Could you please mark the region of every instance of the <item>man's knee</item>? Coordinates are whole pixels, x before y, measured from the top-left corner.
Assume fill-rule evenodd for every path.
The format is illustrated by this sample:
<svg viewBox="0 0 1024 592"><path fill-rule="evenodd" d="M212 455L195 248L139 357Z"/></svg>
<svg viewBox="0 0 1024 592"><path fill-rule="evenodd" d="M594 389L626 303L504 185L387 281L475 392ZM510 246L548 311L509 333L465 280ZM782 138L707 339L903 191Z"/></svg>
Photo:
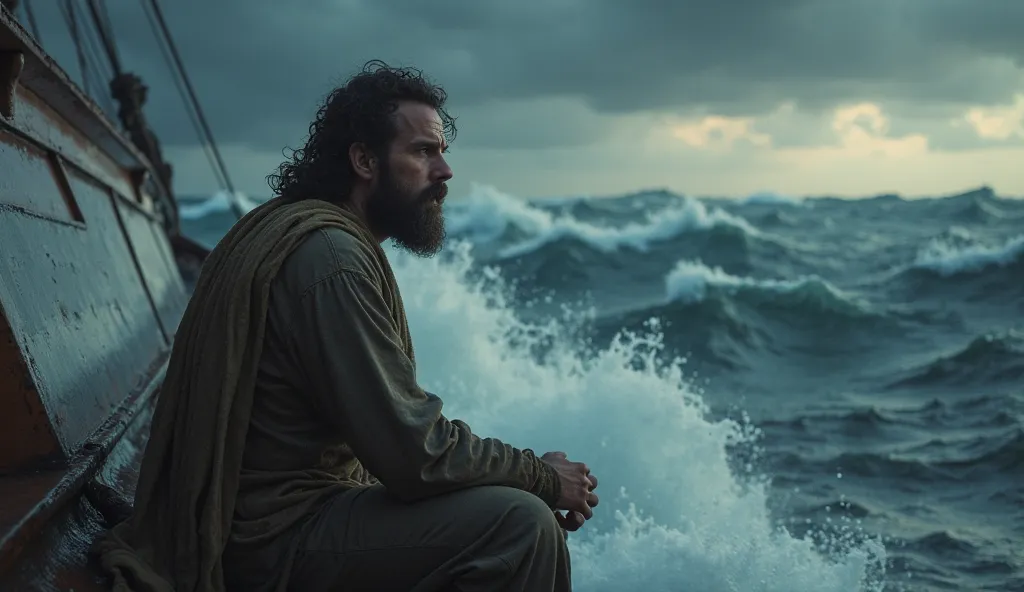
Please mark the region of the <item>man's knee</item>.
<svg viewBox="0 0 1024 592"><path fill-rule="evenodd" d="M501 488L502 490L495 501L507 526L514 530L522 536L544 539L550 537L562 538L563 532L555 517L554 511L540 498L528 492L511 488Z"/></svg>

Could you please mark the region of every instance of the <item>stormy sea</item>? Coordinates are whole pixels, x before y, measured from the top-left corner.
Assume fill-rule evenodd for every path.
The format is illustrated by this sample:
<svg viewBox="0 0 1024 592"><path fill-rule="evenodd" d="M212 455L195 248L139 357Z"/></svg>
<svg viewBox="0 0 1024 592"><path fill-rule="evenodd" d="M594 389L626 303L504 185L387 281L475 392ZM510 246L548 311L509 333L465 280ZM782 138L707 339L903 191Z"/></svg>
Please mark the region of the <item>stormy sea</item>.
<svg viewBox="0 0 1024 592"><path fill-rule="evenodd" d="M445 204L450 243L440 256L422 260L388 246L409 313L421 383L444 398L447 417L465 419L477 433L541 451L561 450L589 464L600 480L601 503L594 519L570 538L575 588L581 592L662 591L738 592L981 591L1024 591L1024 200L1003 198L986 189L937 198L797 199L765 193L742 200L700 199L658 190L616 197L577 197L526 201L483 185ZM186 233L212 246L233 222L225 196L183 202Z"/></svg>

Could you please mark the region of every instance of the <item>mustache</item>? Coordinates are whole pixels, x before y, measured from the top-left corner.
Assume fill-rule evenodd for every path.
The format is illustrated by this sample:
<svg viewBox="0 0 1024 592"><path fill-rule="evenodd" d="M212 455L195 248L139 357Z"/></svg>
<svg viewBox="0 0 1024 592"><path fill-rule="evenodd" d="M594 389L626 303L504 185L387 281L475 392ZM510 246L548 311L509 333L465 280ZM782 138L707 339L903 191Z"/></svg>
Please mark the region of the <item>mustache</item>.
<svg viewBox="0 0 1024 592"><path fill-rule="evenodd" d="M437 201L443 200L448 195L448 189L446 183L441 182L431 186L424 190L421 194L420 201L424 202Z"/></svg>

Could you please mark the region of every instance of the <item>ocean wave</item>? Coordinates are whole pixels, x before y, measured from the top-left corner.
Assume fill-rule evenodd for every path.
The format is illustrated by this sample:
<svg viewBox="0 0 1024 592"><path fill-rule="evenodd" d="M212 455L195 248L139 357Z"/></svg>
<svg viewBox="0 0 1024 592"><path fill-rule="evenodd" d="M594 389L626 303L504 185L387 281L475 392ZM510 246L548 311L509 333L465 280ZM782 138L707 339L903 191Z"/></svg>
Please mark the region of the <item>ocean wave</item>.
<svg viewBox="0 0 1024 592"><path fill-rule="evenodd" d="M568 214L553 212L489 187L475 186L469 197L451 205L446 213L448 230L451 235L468 238L477 243L501 240L513 244L501 247L499 256L503 258L519 257L562 239L576 240L602 253L613 253L624 247L645 252L652 244L669 240L687 231L708 229L720 226L733 227L749 235L759 235L759 231L743 219L717 208L708 209L698 200L682 196L657 210L643 212L640 220L616 226L580 220Z"/></svg>
<svg viewBox="0 0 1024 592"><path fill-rule="evenodd" d="M930 464L943 470L955 473L963 477L979 472L987 471L1010 472L1024 465L1024 428L1016 427L998 434L989 434L962 439L949 439L937 438L906 451L905 454L934 459Z"/></svg>
<svg viewBox="0 0 1024 592"><path fill-rule="evenodd" d="M965 221L976 224L997 223L1018 220L1024 213L1019 208L1024 202L999 196L990 188L984 187L979 189L955 195L928 200L936 207L939 212L953 220Z"/></svg>
<svg viewBox="0 0 1024 592"><path fill-rule="evenodd" d="M804 198L786 195L769 191L765 191L752 194L739 201L744 205L803 205L805 202Z"/></svg>
<svg viewBox="0 0 1024 592"><path fill-rule="evenodd" d="M776 209L762 215L757 218L757 224L762 227L794 227L799 225L799 220L792 216L787 214L781 210Z"/></svg>
<svg viewBox="0 0 1024 592"><path fill-rule="evenodd" d="M835 475L837 479L850 478L909 481L928 483L943 481L957 478L952 473L913 458L905 457L892 453L846 452L825 458L814 459L792 452L775 455L772 468L776 470L792 471L803 474Z"/></svg>
<svg viewBox="0 0 1024 592"><path fill-rule="evenodd" d="M1024 397L1007 394L1000 395L985 395L955 403L950 407L950 414L954 416L957 424L972 428L994 428L1017 427L1024 428Z"/></svg>
<svg viewBox="0 0 1024 592"><path fill-rule="evenodd" d="M977 549L971 542L960 538L948 531L936 531L909 541L906 546L909 550L936 552L946 555L955 554L967 556L975 552Z"/></svg>
<svg viewBox="0 0 1024 592"><path fill-rule="evenodd" d="M977 273L993 267L1007 267L1024 260L1024 234L1009 239L1000 245L992 245L977 241L965 230L960 230L957 234L938 237L930 241L918 254L911 268L930 271L944 277L966 274Z"/></svg>
<svg viewBox="0 0 1024 592"><path fill-rule="evenodd" d="M709 300L687 306L683 311L673 303L642 304L624 312L618 310L600 315L594 321L593 328L596 339L607 340L621 331L645 332L654 326L662 331L664 345L667 351L687 357L691 366L702 374L713 373L713 369L733 371L751 368L748 358L751 352L773 351L775 347L775 340L770 332L751 319L744 318L740 310L720 300Z"/></svg>
<svg viewBox="0 0 1024 592"><path fill-rule="evenodd" d="M910 371L909 375L889 384L889 388L917 387L926 386L935 387L989 384L1019 381L1024 379L1024 332L1014 329L990 332L975 338L964 348L951 355L944 356Z"/></svg>
<svg viewBox="0 0 1024 592"><path fill-rule="evenodd" d="M879 517L885 514L879 510L870 508L863 504L844 499L834 499L825 503L815 504L811 506L795 510L791 521L795 523L801 521L807 517L824 514L835 516L843 516L857 519L861 519L869 517Z"/></svg>
<svg viewBox="0 0 1024 592"><path fill-rule="evenodd" d="M990 538L973 536L973 529L969 527L964 529L946 530L933 530L923 535L910 538L899 543L900 551L893 555L893 565L905 562L914 566L911 571L918 585L930 584L929 590L969 590L1000 592L1024 590L1024 578L1013 575L1019 571L1020 562L1016 553L999 550ZM969 585L965 583L964 573L971 574Z"/></svg>
<svg viewBox="0 0 1024 592"><path fill-rule="evenodd" d="M570 216L581 221L591 221L600 222L610 220L620 221L634 218L648 211L663 209L679 202L681 196L664 189L653 189L628 193L621 196L571 200L562 200L559 204L557 213ZM530 201L534 205L544 207L550 207L553 201L546 199Z"/></svg>
<svg viewBox="0 0 1024 592"><path fill-rule="evenodd" d="M709 267L698 261L682 260L665 276L665 292L667 301L686 303L700 302L716 292L731 296L745 297L748 301L787 306L801 306L851 317L864 317L872 314L868 305L854 297L845 293L819 277L807 277L794 280L760 279L732 275L717 267Z"/></svg>
<svg viewBox="0 0 1024 592"><path fill-rule="evenodd" d="M220 213L232 212L232 202L239 204L244 214L258 206L262 202L250 198L243 193L235 192L234 196L224 191L219 191L210 197L197 202L184 201L179 207L179 214L182 219L195 220Z"/></svg>
<svg viewBox="0 0 1024 592"><path fill-rule="evenodd" d="M936 398L914 405L889 408L885 413L903 424L926 430L930 433L944 428L961 429L982 429L1016 427L1024 427L1024 400L1009 394L994 394L981 396L959 401L943 400Z"/></svg>
<svg viewBox="0 0 1024 592"><path fill-rule="evenodd" d="M782 429L789 431L808 433L824 429L832 433L839 432L858 437L877 434L881 430L889 426L898 425L903 423L898 417L892 416L877 407L872 406L860 409L827 413L808 414L786 419L767 420L759 423L760 427L770 430Z"/></svg>
<svg viewBox="0 0 1024 592"><path fill-rule="evenodd" d="M956 218L963 219L976 223L986 223L1017 220L1020 216L1001 208L992 202L997 198L986 198L977 197L972 199L956 214Z"/></svg>
<svg viewBox="0 0 1024 592"><path fill-rule="evenodd" d="M664 290L660 300L633 302L626 309L618 308L602 312L595 321L595 330L602 339L620 329L641 330L652 318L663 324L665 345L671 352L689 357L700 367L735 370L757 366L756 357L765 353L784 359L803 353L815 356L833 354L864 346L864 341L853 337L859 335L874 341L881 331L888 330L886 315L875 312L865 303L844 293L820 278L789 280L757 279L732 275L717 267L710 267L698 261L683 260L664 277ZM832 338L823 344L819 336L822 330L831 332ZM805 347L809 335L813 335L814 348ZM837 340L838 331L844 336Z"/></svg>
<svg viewBox="0 0 1024 592"><path fill-rule="evenodd" d="M663 335L652 331L631 335L625 332L605 348L577 342L558 321L542 326L526 326L505 298L500 277L481 283L466 278L472 262L467 254L448 262L438 258L421 260L400 251L388 251L401 285L417 286L405 294L422 383L433 391L443 393L447 416L468 419L476 431L541 450L564 450L573 455L585 453L609 492L591 526L572 537L575 586L585 590L659 589L699 589L713 591L764 588L801 592L880 590L885 549L873 540L851 545L836 553L821 553L806 540L796 539L774 527L765 491L735 474L728 449L746 439L741 425L734 421L709 419L701 393L691 387L682 362L661 363L656 358ZM541 361L531 346L535 339L556 344Z"/></svg>
<svg viewBox="0 0 1024 592"><path fill-rule="evenodd" d="M819 457L810 452L801 453L790 451L773 454L770 459L773 470L792 471L801 474L834 474L838 478L889 479L901 481L910 480L920 482L953 481L966 482L982 473L1010 473L1024 466L1024 427L1014 426L1008 429L992 429L982 434L965 437L962 431L951 430L946 437L938 436L900 448L891 448L889 452L869 451L851 451L829 456ZM836 425L826 423L811 423L813 433L821 435L828 434L833 437L838 434ZM774 424L761 424L762 429L792 429L793 422L782 422Z"/></svg>

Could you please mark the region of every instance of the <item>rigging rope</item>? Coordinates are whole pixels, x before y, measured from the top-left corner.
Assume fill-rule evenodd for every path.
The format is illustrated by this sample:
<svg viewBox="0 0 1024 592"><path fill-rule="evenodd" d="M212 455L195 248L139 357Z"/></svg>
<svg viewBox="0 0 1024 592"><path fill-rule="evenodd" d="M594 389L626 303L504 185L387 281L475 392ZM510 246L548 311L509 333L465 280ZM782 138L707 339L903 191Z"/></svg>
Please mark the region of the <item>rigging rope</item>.
<svg viewBox="0 0 1024 592"><path fill-rule="evenodd" d="M102 108L111 115L117 114L117 108L112 106L112 98L109 92L90 92L90 87L103 88L102 83L96 84L95 76L113 81L123 74L121 62L112 33L113 27L105 6L97 0L88 0L88 8L91 18L91 27L79 21L73 0L66 0L58 5L75 46L83 87L86 93L102 104ZM227 169L177 49L157 0L141 2L150 25L188 116L196 132L218 184L227 192L232 209L239 218L244 214ZM24 0L23 6L34 37L41 43L38 26L29 0ZM106 61L97 56L105 54ZM97 49L96 36L101 49Z"/></svg>
<svg viewBox="0 0 1024 592"><path fill-rule="evenodd" d="M39 44L42 44L42 40L39 31L38 23L37 23L34 12L32 9L30 0L23 0L22 6L24 10L33 36Z"/></svg>
<svg viewBox="0 0 1024 592"><path fill-rule="evenodd" d="M200 124L203 129L226 185L233 206L238 214L238 205L234 202L235 190L217 146L212 133L201 108L181 59L165 21L157 0L148 0L167 44L192 103Z"/></svg>
<svg viewBox="0 0 1024 592"><path fill-rule="evenodd" d="M152 31L169 70L173 81L183 102L185 110L196 133L219 186L223 190L227 190L228 185L220 171L213 152L210 147L210 142L206 138L201 125L190 102L186 91L181 81L181 77L174 65L173 59L159 30L158 25L150 7L144 2L143 7Z"/></svg>
<svg viewBox="0 0 1024 592"><path fill-rule="evenodd" d="M90 82L91 82L90 70L88 66L83 48L82 40L79 33L78 21L75 9L72 0L65 0L57 5L67 26L76 50L76 54L81 77L84 89L87 95L92 95Z"/></svg>
<svg viewBox="0 0 1024 592"><path fill-rule="evenodd" d="M88 5L96 28L103 46L106 52L108 60L113 68L115 76L120 75L122 72L120 60L112 36L105 25L100 13L102 9L97 0L89 0Z"/></svg>
<svg viewBox="0 0 1024 592"><path fill-rule="evenodd" d="M105 80L110 78L109 71L100 71L102 66L107 66L102 60L97 58L93 38L93 31L89 28L87 19L80 19L73 0L65 0L57 5L74 43L83 87L87 95L93 98L107 114L116 120L117 110L108 93L103 90L105 86Z"/></svg>
<svg viewBox="0 0 1024 592"><path fill-rule="evenodd" d="M81 29L87 56L93 68L93 72L98 79L97 89L101 89L94 96L113 121L119 121L117 107L114 103L107 87L107 82L115 78L110 64L102 58L103 52L99 48L98 34L89 19L83 19Z"/></svg>

